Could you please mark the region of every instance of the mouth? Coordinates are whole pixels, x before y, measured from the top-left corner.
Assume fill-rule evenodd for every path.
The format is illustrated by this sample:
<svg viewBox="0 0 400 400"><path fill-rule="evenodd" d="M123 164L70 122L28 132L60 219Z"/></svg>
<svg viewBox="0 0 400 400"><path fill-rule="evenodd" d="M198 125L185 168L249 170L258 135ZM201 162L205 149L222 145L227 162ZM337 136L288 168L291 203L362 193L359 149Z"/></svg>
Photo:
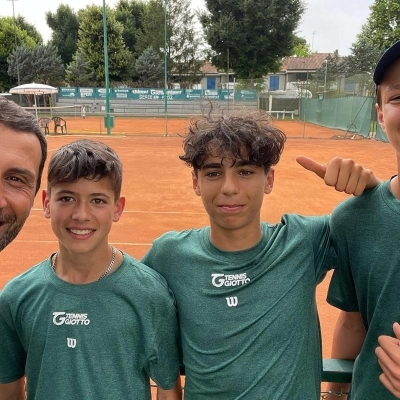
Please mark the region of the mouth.
<svg viewBox="0 0 400 400"><path fill-rule="evenodd" d="M219 205L219 207L222 211L227 212L236 212L241 210L244 206L245 205L237 204L232 205L224 204L223 205Z"/></svg>
<svg viewBox="0 0 400 400"><path fill-rule="evenodd" d="M88 229L81 229L69 228L68 231L75 235L81 236L85 236L90 234L95 231L94 230Z"/></svg>

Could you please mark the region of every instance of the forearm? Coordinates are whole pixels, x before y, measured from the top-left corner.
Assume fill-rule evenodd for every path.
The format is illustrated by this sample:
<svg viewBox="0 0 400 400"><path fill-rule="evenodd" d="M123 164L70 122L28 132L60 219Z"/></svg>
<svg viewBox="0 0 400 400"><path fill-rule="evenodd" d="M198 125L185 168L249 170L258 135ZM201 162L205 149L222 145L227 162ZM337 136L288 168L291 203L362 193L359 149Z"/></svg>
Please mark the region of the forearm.
<svg viewBox="0 0 400 400"><path fill-rule="evenodd" d="M360 314L355 312L349 313L341 311L339 315L335 326L331 351L331 357L341 359L354 359L358 356L365 338L366 332ZM348 392L351 384L345 383L329 383L326 390L337 393L344 392ZM327 400L337 400L337 396L332 395L327 397ZM347 398L342 396L343 400Z"/></svg>
<svg viewBox="0 0 400 400"><path fill-rule="evenodd" d="M157 388L157 400L181 400L182 398L182 391L180 375L177 380L173 389L168 390L164 390L160 388Z"/></svg>
<svg viewBox="0 0 400 400"><path fill-rule="evenodd" d="M25 400L25 392L24 377L19 380L11 383L5 384L0 384L0 400Z"/></svg>

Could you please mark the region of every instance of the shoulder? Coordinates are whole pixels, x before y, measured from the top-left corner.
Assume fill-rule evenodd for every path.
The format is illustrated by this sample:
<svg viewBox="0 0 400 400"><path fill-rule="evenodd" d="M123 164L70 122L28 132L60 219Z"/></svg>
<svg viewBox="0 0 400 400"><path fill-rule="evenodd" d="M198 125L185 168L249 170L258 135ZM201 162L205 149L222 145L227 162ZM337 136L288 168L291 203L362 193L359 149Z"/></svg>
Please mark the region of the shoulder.
<svg viewBox="0 0 400 400"><path fill-rule="evenodd" d="M329 224L329 215L315 216L304 216L296 214L284 214L281 219L281 221L274 226L275 229L282 230L295 230L308 229L312 230L319 229L325 229Z"/></svg>
<svg viewBox="0 0 400 400"><path fill-rule="evenodd" d="M130 256L125 253L124 256L127 269L127 274L132 278L132 282L136 287L145 289L145 291L149 293L153 291L158 293L163 292L169 294L169 288L166 281L164 277L156 271L139 261Z"/></svg>

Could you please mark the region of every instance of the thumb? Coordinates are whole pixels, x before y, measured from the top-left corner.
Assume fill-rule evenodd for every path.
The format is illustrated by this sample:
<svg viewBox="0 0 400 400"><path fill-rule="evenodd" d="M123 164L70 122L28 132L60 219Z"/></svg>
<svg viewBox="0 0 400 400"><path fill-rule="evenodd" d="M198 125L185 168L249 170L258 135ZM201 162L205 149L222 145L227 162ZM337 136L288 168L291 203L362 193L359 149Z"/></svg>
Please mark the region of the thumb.
<svg viewBox="0 0 400 400"><path fill-rule="evenodd" d="M400 339L400 327L399 322L398 324L397 322L393 324L393 330L395 335L397 339Z"/></svg>
<svg viewBox="0 0 400 400"><path fill-rule="evenodd" d="M321 178L324 179L326 171L326 166L317 162L310 158L305 156L300 155L296 157L296 161L304 168L312 172L313 172Z"/></svg>

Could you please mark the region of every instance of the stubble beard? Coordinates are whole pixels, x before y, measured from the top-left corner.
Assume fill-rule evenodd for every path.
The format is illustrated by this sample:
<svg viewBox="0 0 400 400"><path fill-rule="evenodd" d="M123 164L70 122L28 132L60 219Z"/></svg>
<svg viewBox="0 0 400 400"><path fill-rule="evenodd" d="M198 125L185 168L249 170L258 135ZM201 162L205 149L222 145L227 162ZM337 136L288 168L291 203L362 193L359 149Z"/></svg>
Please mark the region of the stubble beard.
<svg viewBox="0 0 400 400"><path fill-rule="evenodd" d="M22 219L18 221L15 215L4 214L0 209L0 222L7 224L5 229L0 235L0 252L9 244L14 240L22 228L27 218L27 216Z"/></svg>

